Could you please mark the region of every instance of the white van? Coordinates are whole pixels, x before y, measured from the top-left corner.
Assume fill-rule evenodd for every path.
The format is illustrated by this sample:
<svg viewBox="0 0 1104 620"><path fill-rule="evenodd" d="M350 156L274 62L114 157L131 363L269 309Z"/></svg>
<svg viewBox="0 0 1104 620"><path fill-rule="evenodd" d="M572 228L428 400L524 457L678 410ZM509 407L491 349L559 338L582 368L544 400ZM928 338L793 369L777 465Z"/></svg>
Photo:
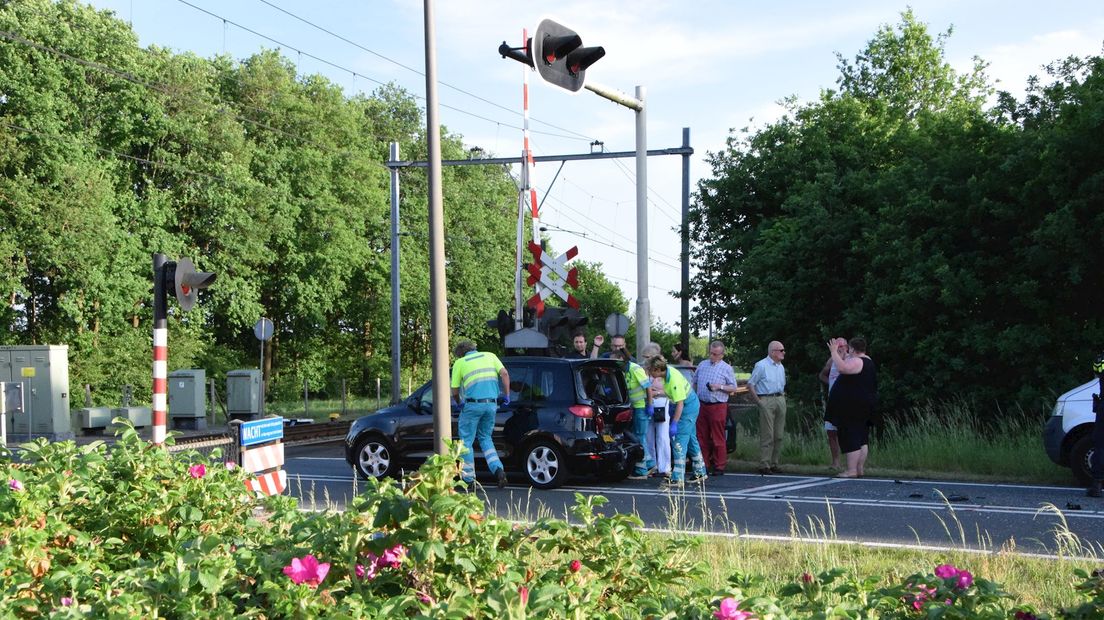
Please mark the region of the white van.
<svg viewBox="0 0 1104 620"><path fill-rule="evenodd" d="M1089 471L1089 460L1093 452L1092 432L1095 421L1095 415L1092 408L1094 395L1099 393L1100 380L1094 379L1063 394L1058 398L1051 417L1046 424L1044 432L1044 446L1049 458L1057 464L1071 468L1074 474L1080 482L1087 484L1091 478Z"/></svg>

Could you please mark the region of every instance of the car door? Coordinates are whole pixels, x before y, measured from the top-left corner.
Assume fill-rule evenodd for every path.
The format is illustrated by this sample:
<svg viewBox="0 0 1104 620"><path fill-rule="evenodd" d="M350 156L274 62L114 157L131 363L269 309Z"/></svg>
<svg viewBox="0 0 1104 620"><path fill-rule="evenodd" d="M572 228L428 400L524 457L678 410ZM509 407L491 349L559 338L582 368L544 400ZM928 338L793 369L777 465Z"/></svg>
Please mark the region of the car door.
<svg viewBox="0 0 1104 620"><path fill-rule="evenodd" d="M404 460L423 460L434 453L433 395L432 382L428 382L408 396L406 403L410 410L409 414L396 426L394 440L402 455Z"/></svg>

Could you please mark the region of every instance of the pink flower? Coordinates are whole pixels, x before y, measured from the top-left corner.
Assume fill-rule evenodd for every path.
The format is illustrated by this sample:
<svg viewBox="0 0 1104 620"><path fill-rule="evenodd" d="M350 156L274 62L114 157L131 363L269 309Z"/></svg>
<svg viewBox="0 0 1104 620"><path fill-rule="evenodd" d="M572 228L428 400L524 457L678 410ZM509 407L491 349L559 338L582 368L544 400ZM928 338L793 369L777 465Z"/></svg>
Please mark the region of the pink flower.
<svg viewBox="0 0 1104 620"><path fill-rule="evenodd" d="M69 597L61 597L60 602L61 606L66 607L71 606L73 603L73 599Z"/></svg>
<svg viewBox="0 0 1104 620"><path fill-rule="evenodd" d="M380 568L386 567L393 568L398 568L406 554L406 550L400 543L391 548L385 550L383 555L376 561Z"/></svg>
<svg viewBox="0 0 1104 620"><path fill-rule="evenodd" d="M570 572L577 573L581 568L581 562L577 559L571 560L570 567Z"/></svg>
<svg viewBox="0 0 1104 620"><path fill-rule="evenodd" d="M372 580L378 575L378 569L377 565L373 560L366 566L357 563L355 570L357 578Z"/></svg>
<svg viewBox="0 0 1104 620"><path fill-rule="evenodd" d="M203 478L206 474L206 468L204 464L196 464L189 467L188 472L189 476L195 479Z"/></svg>
<svg viewBox="0 0 1104 620"><path fill-rule="evenodd" d="M9 486L10 490L15 491L23 491L24 487L23 483L19 480L14 478L9 480Z"/></svg>
<svg viewBox="0 0 1104 620"><path fill-rule="evenodd" d="M434 603L434 599L427 594L423 593L419 593L418 597L419 601L424 604L431 605Z"/></svg>
<svg viewBox="0 0 1104 620"><path fill-rule="evenodd" d="M812 583L813 581L813 577L810 573L806 572L804 572L801 577L803 582L806 583Z"/></svg>
<svg viewBox="0 0 1104 620"><path fill-rule="evenodd" d="M313 588L317 587L327 574L330 568L330 563L324 563L320 564L317 559L312 554L308 554L302 558L293 558L291 564L283 568L283 571L296 585L304 583Z"/></svg>
<svg viewBox="0 0 1104 620"><path fill-rule="evenodd" d="M528 600L529 596L529 589L525 585L519 586L518 591L522 605L524 606L527 605Z"/></svg>
<svg viewBox="0 0 1104 620"><path fill-rule="evenodd" d="M225 461L224 465L227 470L232 471L237 467L236 463L232 461Z"/></svg>
<svg viewBox="0 0 1104 620"><path fill-rule="evenodd" d="M1015 612L1014 617L1015 620L1037 620L1037 616L1030 612L1020 610L1020 611Z"/></svg>
<svg viewBox="0 0 1104 620"><path fill-rule="evenodd" d="M952 565L944 564L936 567L934 573L939 579L945 579L957 576L958 570Z"/></svg>
<svg viewBox="0 0 1104 620"><path fill-rule="evenodd" d="M961 589L969 588L973 582L973 578L971 572L964 570L960 570L957 575L956 586Z"/></svg>
<svg viewBox="0 0 1104 620"><path fill-rule="evenodd" d="M712 614L719 620L753 620L753 615L749 612L741 611L738 607L739 603L734 597L727 597L720 602L719 609Z"/></svg>

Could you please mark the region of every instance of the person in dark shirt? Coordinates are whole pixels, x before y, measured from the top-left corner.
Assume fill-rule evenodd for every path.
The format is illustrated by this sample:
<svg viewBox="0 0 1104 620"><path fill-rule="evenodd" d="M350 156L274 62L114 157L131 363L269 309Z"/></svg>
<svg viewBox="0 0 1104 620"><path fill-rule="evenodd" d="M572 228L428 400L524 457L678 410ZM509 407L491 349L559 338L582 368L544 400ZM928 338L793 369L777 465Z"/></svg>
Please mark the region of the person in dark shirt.
<svg viewBox="0 0 1104 620"><path fill-rule="evenodd" d="M588 359L592 356L587 352L587 339L585 331L579 329L573 333L573 348L564 357L568 359Z"/></svg>

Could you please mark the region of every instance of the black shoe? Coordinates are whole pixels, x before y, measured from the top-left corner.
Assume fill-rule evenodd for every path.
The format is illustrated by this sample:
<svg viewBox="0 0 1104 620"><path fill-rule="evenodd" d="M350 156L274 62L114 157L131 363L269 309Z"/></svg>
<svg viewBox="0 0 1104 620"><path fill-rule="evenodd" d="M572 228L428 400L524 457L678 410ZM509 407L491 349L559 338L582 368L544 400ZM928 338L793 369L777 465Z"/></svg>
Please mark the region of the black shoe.
<svg viewBox="0 0 1104 620"><path fill-rule="evenodd" d="M775 474L781 473L782 470L777 466L772 466L768 469L770 469L770 473Z"/></svg>
<svg viewBox="0 0 1104 620"><path fill-rule="evenodd" d="M688 477L686 481L689 483L704 483L708 478L708 474L703 473L699 475L692 475Z"/></svg>
<svg viewBox="0 0 1104 620"><path fill-rule="evenodd" d="M726 472L722 469L715 469L709 473L711 474L709 475L716 476L723 476Z"/></svg>
<svg viewBox="0 0 1104 620"><path fill-rule="evenodd" d="M497 485L500 490L506 487L507 481L506 475L504 469L497 470Z"/></svg>
<svg viewBox="0 0 1104 620"><path fill-rule="evenodd" d="M770 475L774 473L774 472L771 468L767 467L761 467L758 469L758 473L762 475Z"/></svg>
<svg viewBox="0 0 1104 620"><path fill-rule="evenodd" d="M1085 494L1089 497L1093 497L1097 498L1102 497L1103 493L1102 492L1102 482L1095 480L1090 483Z"/></svg>

